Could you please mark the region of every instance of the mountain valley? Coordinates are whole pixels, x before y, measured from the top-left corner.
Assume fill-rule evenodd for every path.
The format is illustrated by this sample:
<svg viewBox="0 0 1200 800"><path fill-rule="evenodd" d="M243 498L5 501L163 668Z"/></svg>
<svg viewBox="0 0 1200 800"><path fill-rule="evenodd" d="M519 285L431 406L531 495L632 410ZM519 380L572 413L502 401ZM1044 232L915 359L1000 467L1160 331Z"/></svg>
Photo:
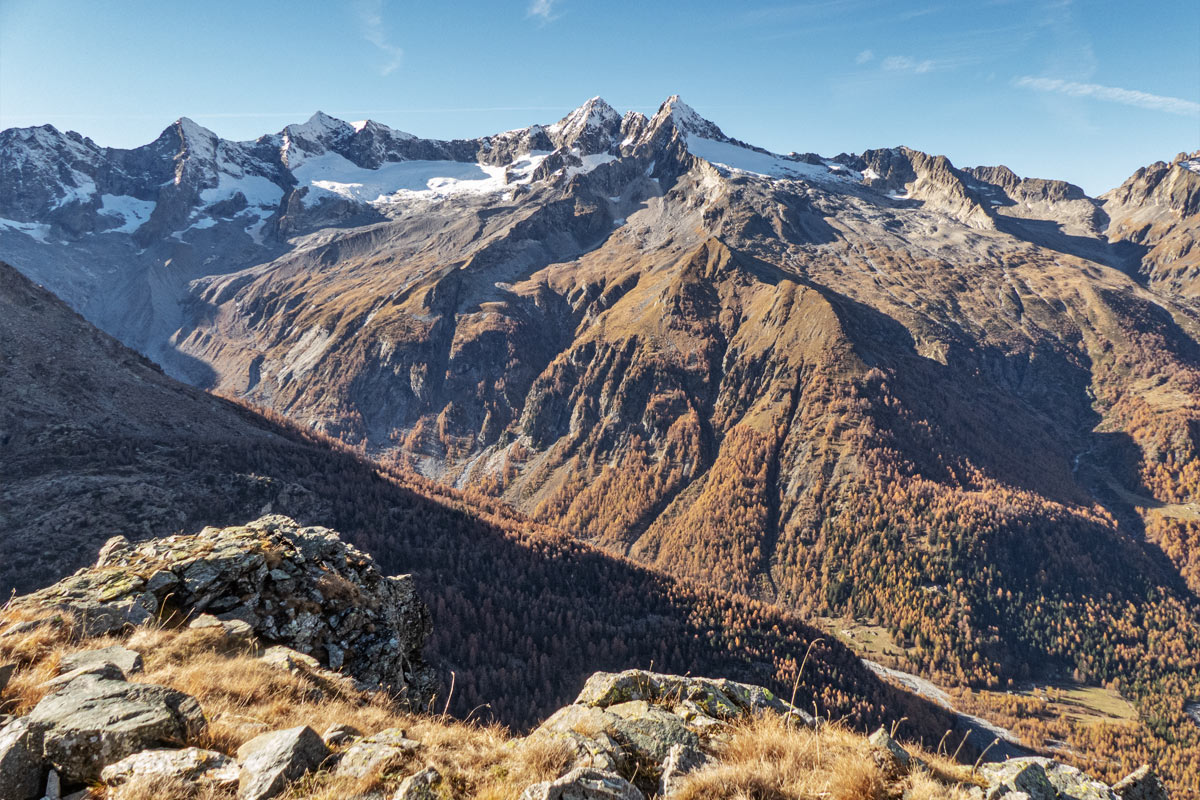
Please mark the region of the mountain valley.
<svg viewBox="0 0 1200 800"><path fill-rule="evenodd" d="M496 716L523 725L566 701L583 667L623 669L622 654L680 673L701 662L734 678L786 687L815 632L799 620L828 619L830 631L868 627L889 641L886 667L917 673L968 698L972 714L1026 724L1024 742L1115 780L1151 759L1176 791L1200 791L1200 730L1185 712L1200 694L1200 153L1150 165L1099 198L1063 181L1019 177L1003 166L963 168L906 146L841 155L775 154L733 138L673 96L654 115L620 114L596 97L559 121L472 140L440 141L322 115L251 142L229 142L183 118L144 148L117 151L47 126L0 132L0 257L80 313L83 320L11 270L1 271L6 525L4 585L25 591L85 564L108 535L144 536L249 520L266 508L340 530L389 569L415 572L435 615L433 653L470 676L455 709L491 702L526 669L539 695ZM945 710L891 692L843 646L826 645L821 703L866 725L902 703L924 737L946 730ZM1135 713L1053 722L1025 687L1051 683L1111 692ZM629 626L591 608L608 596L620 596ZM597 664L585 641L611 642L611 663ZM564 588L552 603L538 596L537 583ZM570 634L555 641L551 622L566 615ZM499 607L512 617L493 641ZM48 536L72 545L45 551Z"/></svg>

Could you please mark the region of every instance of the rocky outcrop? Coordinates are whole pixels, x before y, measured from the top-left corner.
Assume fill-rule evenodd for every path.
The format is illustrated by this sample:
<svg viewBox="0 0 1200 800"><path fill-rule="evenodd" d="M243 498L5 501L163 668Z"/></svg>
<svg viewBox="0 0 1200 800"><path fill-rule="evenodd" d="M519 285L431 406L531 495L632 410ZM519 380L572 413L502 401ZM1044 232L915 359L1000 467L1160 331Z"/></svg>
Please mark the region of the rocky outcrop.
<svg viewBox="0 0 1200 800"><path fill-rule="evenodd" d="M570 755L572 769L624 776L645 793L665 792L667 787L676 785L686 774L708 762L713 745L731 722L758 714L775 713L795 720L797 724L814 725L813 718L761 687L726 680L679 676L629 669L620 673L597 673L590 677L574 703L557 711L527 737L529 743L555 742L565 746ZM551 791L551 783L537 791Z"/></svg>
<svg viewBox="0 0 1200 800"><path fill-rule="evenodd" d="M1168 794L1161 780L1154 772L1149 765L1144 765L1112 786L1113 790L1122 800L1168 800Z"/></svg>
<svg viewBox="0 0 1200 800"><path fill-rule="evenodd" d="M983 766L980 773L988 785L987 800L1024 793L1031 800L1119 800L1118 795L1104 783L1092 778L1076 768L1041 757L1026 757Z"/></svg>
<svg viewBox="0 0 1200 800"><path fill-rule="evenodd" d="M225 624L235 636L239 625L248 626L259 637L316 659L322 666L347 673L365 684L384 687L418 705L424 705L434 691L435 677L420 653L432 627L427 608L417 597L411 576L384 577L369 556L342 542L336 533L325 528L304 527L284 516L268 516L243 526L205 529L196 535L164 537L135 546L119 538L104 546L102 562L46 589L19 599L20 604L40 607L51 606L70 613L83 634L109 633L153 620L172 624L210 613L213 624Z"/></svg>

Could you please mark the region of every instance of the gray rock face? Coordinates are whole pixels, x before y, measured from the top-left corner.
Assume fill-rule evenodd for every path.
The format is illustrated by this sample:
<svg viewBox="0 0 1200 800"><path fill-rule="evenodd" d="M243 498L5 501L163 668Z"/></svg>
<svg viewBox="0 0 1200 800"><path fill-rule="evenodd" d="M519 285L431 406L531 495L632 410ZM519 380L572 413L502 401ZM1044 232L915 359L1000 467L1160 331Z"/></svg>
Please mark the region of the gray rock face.
<svg viewBox="0 0 1200 800"><path fill-rule="evenodd" d="M242 745L237 754L241 769L239 780L239 799L244 800L265 800L283 792L288 785L319 766L329 756L329 751L316 732L306 726L263 734Z"/></svg>
<svg viewBox="0 0 1200 800"><path fill-rule="evenodd" d="M104 675L83 674L58 688L39 703L28 716L28 727L41 739L43 759L72 781L93 781L99 778L103 768L139 751L165 745L182 746L204 730L206 722L196 699L170 688L149 684L133 684Z"/></svg>
<svg viewBox="0 0 1200 800"><path fill-rule="evenodd" d="M1122 800L1169 800L1165 787L1149 765L1143 765L1120 781L1111 788Z"/></svg>
<svg viewBox="0 0 1200 800"><path fill-rule="evenodd" d="M645 800L645 795L638 789L618 774L591 768L579 768L554 781L535 784L527 788L522 794L520 800Z"/></svg>
<svg viewBox="0 0 1200 800"><path fill-rule="evenodd" d="M19 719L0 729L0 800L33 800L40 796L42 774L40 737L26 719Z"/></svg>
<svg viewBox="0 0 1200 800"><path fill-rule="evenodd" d="M228 790L237 786L239 778L239 767L234 760L218 752L192 747L181 749L157 749L141 751L104 768L101 773L101 779L107 786L118 786L135 779L178 778L200 786L209 786L222 790Z"/></svg>
<svg viewBox="0 0 1200 800"><path fill-rule="evenodd" d="M198 534L151 540L135 547L107 546L101 563L46 589L19 599L18 603L59 607L72 612L86 633L109 633L159 617L198 615L197 625L223 625L228 636L248 638L248 631L316 659L373 686L383 686L423 707L435 690L435 676L420 654L431 627L428 610L417 596L411 576L386 577L380 573L371 557L342 542L335 532L324 528L302 527L287 517L268 516L244 526L205 529ZM131 666L129 658L112 650L109 656Z"/></svg>
<svg viewBox="0 0 1200 800"><path fill-rule="evenodd" d="M419 772L406 778L398 788L391 800L439 800L438 788L442 782L442 776L434 767L427 767Z"/></svg>
<svg viewBox="0 0 1200 800"><path fill-rule="evenodd" d="M110 663L118 667L125 676L140 673L143 669L143 661L140 653L118 645L114 645L106 648L81 652L68 655L63 658L60 663L60 669L64 673L100 662Z"/></svg>

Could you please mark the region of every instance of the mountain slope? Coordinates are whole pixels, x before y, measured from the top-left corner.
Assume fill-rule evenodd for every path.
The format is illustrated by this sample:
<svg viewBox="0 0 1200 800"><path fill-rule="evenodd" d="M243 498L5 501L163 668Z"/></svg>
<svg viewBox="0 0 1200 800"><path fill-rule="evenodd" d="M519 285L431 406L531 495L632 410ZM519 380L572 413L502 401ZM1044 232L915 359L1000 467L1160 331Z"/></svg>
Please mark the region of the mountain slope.
<svg viewBox="0 0 1200 800"><path fill-rule="evenodd" d="M1200 743L1182 708L1200 690L1194 540L1200 476L1200 314L1186 282L1196 215L1188 160L1155 168L1100 200L1062 182L1019 177L1003 167L957 168L945 158L902 147L851 155L775 154L736 140L673 97L654 116L618 115L597 99L558 122L458 145L392 135L376 147L373 130L321 117L265 140L282 195L259 252L202 264L243 239L218 220L181 242L195 269L174 285L179 303L144 348L174 370L453 486L475 488L592 542L669 571L807 611L877 623L901 642L906 667L948 682L995 688L1070 675L1095 685L1119 680L1144 717L1144 729L1112 732L1131 749L1164 750L1179 776L1199 773ZM49 257L99 246L33 210L18 225L46 225L43 242L12 227L0 246L24 270L76 286L84 273ZM146 308L114 292L115 307Z"/></svg>
<svg viewBox="0 0 1200 800"><path fill-rule="evenodd" d="M44 585L91 561L104 540L119 533L136 540L273 511L291 514L310 524L340 524L346 538L372 553L387 573L412 572L433 614L434 630L427 655L447 681L456 672L452 709L464 714L486 702L495 718L513 725L529 724L574 695L583 679L596 669L645 665L754 677L784 691L817 632L778 609L677 581L609 556L513 514L396 472L381 472L353 455L170 379L144 359L95 329L44 290L0 263L0 549L0 587L22 591ZM799 693L833 714L848 715L866 725L896 715L908 715L914 736L936 738L955 721L941 709L879 682L844 646L818 643Z"/></svg>

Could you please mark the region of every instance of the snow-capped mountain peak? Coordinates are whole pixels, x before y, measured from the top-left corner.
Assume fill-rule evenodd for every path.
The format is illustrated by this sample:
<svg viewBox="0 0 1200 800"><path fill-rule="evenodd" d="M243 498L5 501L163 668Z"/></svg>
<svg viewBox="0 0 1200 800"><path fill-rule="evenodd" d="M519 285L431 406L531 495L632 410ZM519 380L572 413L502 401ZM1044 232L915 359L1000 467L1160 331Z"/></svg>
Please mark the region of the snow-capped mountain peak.
<svg viewBox="0 0 1200 800"><path fill-rule="evenodd" d="M557 122L544 129L546 133L557 147L574 148L582 154L596 154L609 152L619 137L622 121L621 115L599 96L592 98Z"/></svg>
<svg viewBox="0 0 1200 800"><path fill-rule="evenodd" d="M730 141L716 124L699 115L695 110L682 101L679 95L672 95L663 104L651 122L651 127L657 129L669 123L684 136L693 136L714 141Z"/></svg>

